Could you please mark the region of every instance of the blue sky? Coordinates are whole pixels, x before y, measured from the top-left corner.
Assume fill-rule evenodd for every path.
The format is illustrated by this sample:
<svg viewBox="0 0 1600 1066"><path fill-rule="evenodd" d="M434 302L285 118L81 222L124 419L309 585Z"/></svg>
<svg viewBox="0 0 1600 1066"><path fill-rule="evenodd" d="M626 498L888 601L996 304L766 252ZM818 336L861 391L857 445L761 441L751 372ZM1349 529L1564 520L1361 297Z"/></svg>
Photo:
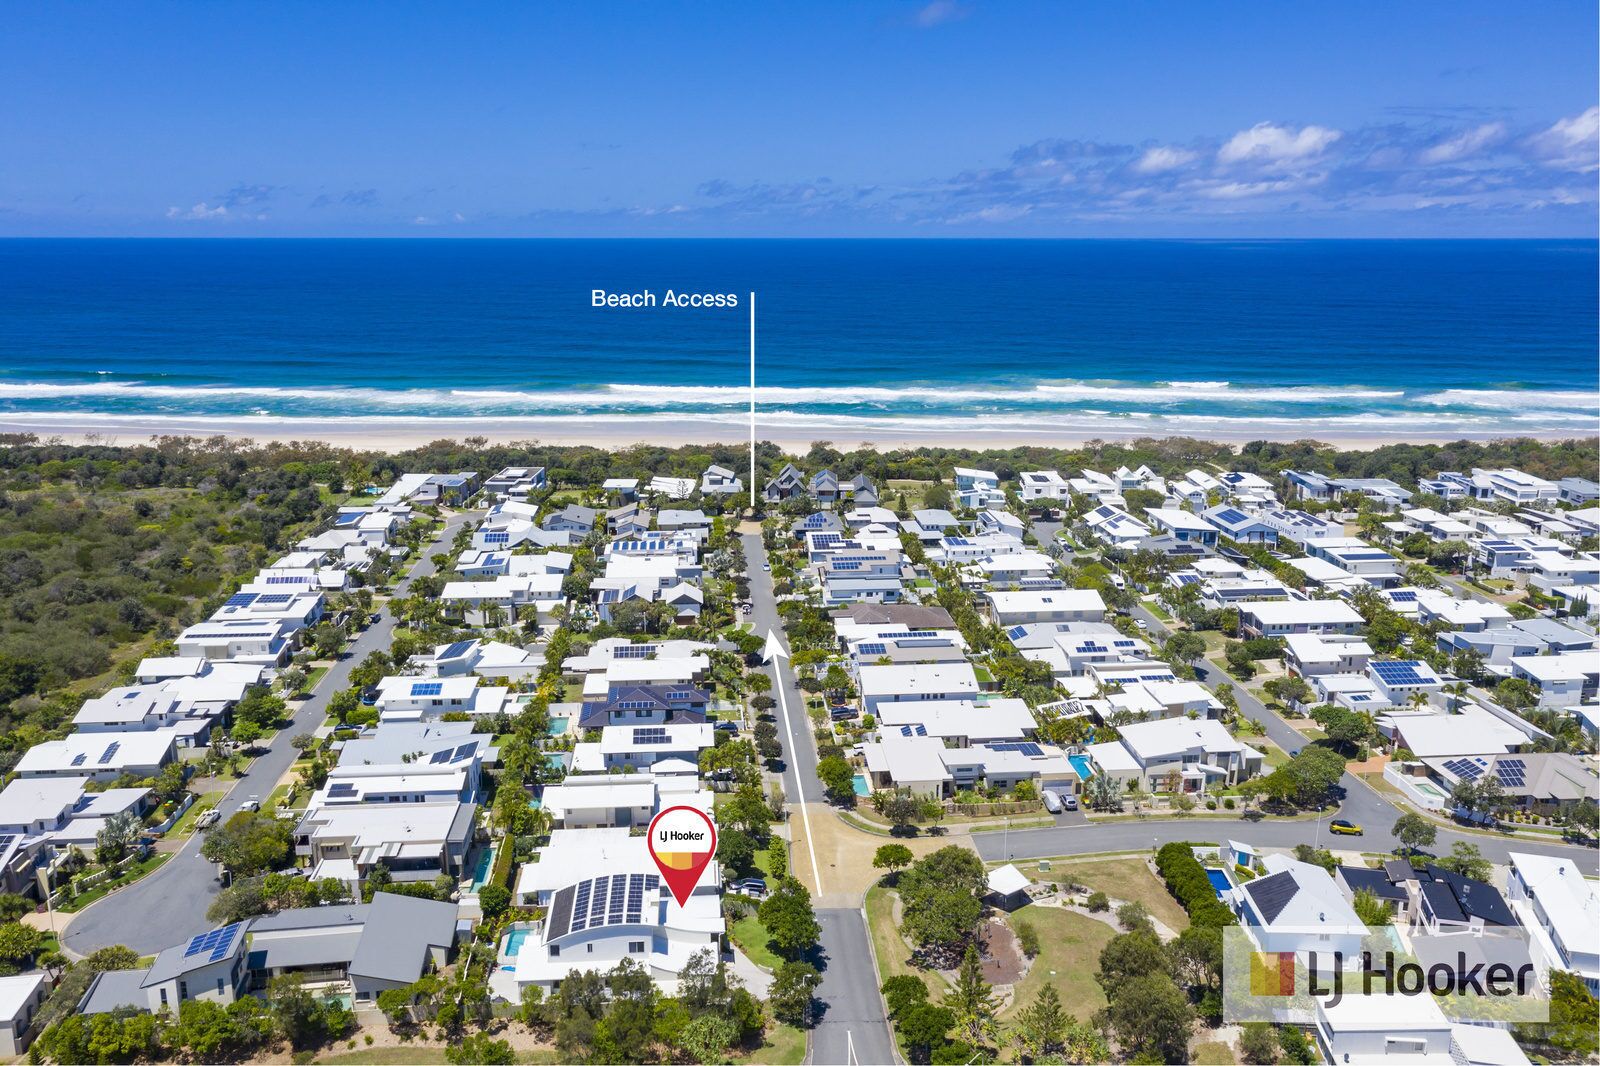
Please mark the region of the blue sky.
<svg viewBox="0 0 1600 1066"><path fill-rule="evenodd" d="M1595 236L1597 15L1593 0L1534 3L990 3L978 0L906 3L400 4L8 4L0 51L0 235L1191 236Z"/></svg>

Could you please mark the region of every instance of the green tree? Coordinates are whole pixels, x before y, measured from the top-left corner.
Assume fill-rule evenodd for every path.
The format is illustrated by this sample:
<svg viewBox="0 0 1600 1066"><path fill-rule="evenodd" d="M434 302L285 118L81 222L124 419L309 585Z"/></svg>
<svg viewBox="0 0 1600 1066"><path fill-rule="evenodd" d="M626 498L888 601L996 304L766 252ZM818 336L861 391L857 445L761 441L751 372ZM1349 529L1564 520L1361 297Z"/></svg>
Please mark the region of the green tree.
<svg viewBox="0 0 1600 1066"><path fill-rule="evenodd" d="M1114 989L1105 1012L1108 1025L1124 1049L1134 1054L1156 1056L1156 1061L1177 1062L1187 1061L1188 1043L1193 1021L1193 1011L1187 998L1171 978L1164 973L1156 972L1134 977L1125 984Z"/></svg>
<svg viewBox="0 0 1600 1066"><path fill-rule="evenodd" d="M820 759L817 766L817 774L832 801L842 803L852 801L855 795L854 788L854 771L848 761L842 757L834 755Z"/></svg>
<svg viewBox="0 0 1600 1066"><path fill-rule="evenodd" d="M757 848L755 841L743 831L735 828L728 828L718 834L716 854L718 863L728 870L737 873L742 873L752 869Z"/></svg>
<svg viewBox="0 0 1600 1066"><path fill-rule="evenodd" d="M1392 833L1409 853L1414 853L1420 848L1430 847L1436 842L1437 830L1434 824L1416 812L1405 812L1398 817L1392 828Z"/></svg>
<svg viewBox="0 0 1600 1066"><path fill-rule="evenodd" d="M1113 937L1101 950L1096 979L1108 996L1116 994L1117 990L1135 978L1153 974L1166 974L1168 970L1168 957L1159 939L1151 928L1145 927Z"/></svg>
<svg viewBox="0 0 1600 1066"><path fill-rule="evenodd" d="M1491 875L1492 867L1491 863L1483 857L1478 847L1465 841L1456 841L1453 845L1450 853L1437 859L1436 863L1439 867L1476 880L1487 881Z"/></svg>
<svg viewBox="0 0 1600 1066"><path fill-rule="evenodd" d="M874 868L886 870L892 882L900 870L910 865L914 859L914 855L908 847L902 844L892 843L879 846L875 853L873 863Z"/></svg>
<svg viewBox="0 0 1600 1066"><path fill-rule="evenodd" d="M955 1025L955 1017L949 1009L924 1002L909 1005L896 1020L896 1029L905 1043L913 1062L929 1062L933 1048L943 1043L948 1033Z"/></svg>
<svg viewBox="0 0 1600 1066"><path fill-rule="evenodd" d="M1552 970L1549 975L1550 983L1549 1021L1544 1023L1520 1023L1515 1026L1515 1032L1520 1041L1535 1048L1548 1049L1554 1061L1589 1061L1600 1051L1600 1005L1577 974L1561 970Z"/></svg>
<svg viewBox="0 0 1600 1066"><path fill-rule="evenodd" d="M246 876L287 865L292 853L293 821L278 818L268 812L253 812L239 811L224 823L210 830L202 847L202 853L206 859L223 864L236 876Z"/></svg>
<svg viewBox="0 0 1600 1066"><path fill-rule="evenodd" d="M509 889L502 885L492 883L483 886L479 892L479 905L484 918L491 921L504 913L510 904L512 895Z"/></svg>
<svg viewBox="0 0 1600 1066"><path fill-rule="evenodd" d="M792 958L797 957L814 948L820 936L820 926L815 918L809 893L799 881L791 877L781 881L773 892L759 907L758 916L780 953Z"/></svg>
<svg viewBox="0 0 1600 1066"><path fill-rule="evenodd" d="M32 961L44 945L44 934L37 928L13 921L0 924L0 968L10 973L15 973Z"/></svg>
<svg viewBox="0 0 1600 1066"><path fill-rule="evenodd" d="M1352 900L1352 906L1361 923L1368 926L1382 926L1390 924L1394 915L1387 903L1380 899L1371 889L1363 888L1356 892Z"/></svg>
<svg viewBox="0 0 1600 1066"><path fill-rule="evenodd" d="M990 986L983 977L981 964L976 946L969 942L953 983L941 1004L951 1011L957 1028L971 1044L980 1045L992 1043L996 1032L997 1003Z"/></svg>
<svg viewBox="0 0 1600 1066"><path fill-rule="evenodd" d="M922 954L935 961L952 964L959 960L968 942L975 932L982 913L981 895L987 890L987 877L981 860L970 850L952 845L937 850L919 860L899 875L898 889L902 902L902 930Z"/></svg>
<svg viewBox="0 0 1600 1066"><path fill-rule="evenodd" d="M675 1044L691 1062L711 1063L724 1061L727 1052L739 1038L739 1028L733 1020L716 1014L705 1014L688 1020L679 1033Z"/></svg>
<svg viewBox="0 0 1600 1066"><path fill-rule="evenodd" d="M821 982L821 975L811 963L792 959L784 962L776 972L768 994L768 1004L775 1018L786 1024L802 1027L809 1026L812 1016L811 1008L815 993Z"/></svg>
<svg viewBox="0 0 1600 1066"><path fill-rule="evenodd" d="M1037 1061L1060 1052L1063 1048L1067 1025L1071 1020L1062 1007L1055 985L1045 983L1038 991L1033 1002L1017 1014L1013 1037L1015 1045L1030 1060Z"/></svg>

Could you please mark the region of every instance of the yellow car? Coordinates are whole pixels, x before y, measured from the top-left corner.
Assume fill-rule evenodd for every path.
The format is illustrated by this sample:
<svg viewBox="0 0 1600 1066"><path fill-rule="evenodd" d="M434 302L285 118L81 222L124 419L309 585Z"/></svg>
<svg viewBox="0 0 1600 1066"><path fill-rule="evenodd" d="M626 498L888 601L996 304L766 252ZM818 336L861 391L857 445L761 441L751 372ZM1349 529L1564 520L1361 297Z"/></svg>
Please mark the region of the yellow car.
<svg viewBox="0 0 1600 1066"><path fill-rule="evenodd" d="M1341 835L1362 835L1364 831L1361 826L1348 820L1342 819L1335 819L1330 822L1329 827L1330 833Z"/></svg>

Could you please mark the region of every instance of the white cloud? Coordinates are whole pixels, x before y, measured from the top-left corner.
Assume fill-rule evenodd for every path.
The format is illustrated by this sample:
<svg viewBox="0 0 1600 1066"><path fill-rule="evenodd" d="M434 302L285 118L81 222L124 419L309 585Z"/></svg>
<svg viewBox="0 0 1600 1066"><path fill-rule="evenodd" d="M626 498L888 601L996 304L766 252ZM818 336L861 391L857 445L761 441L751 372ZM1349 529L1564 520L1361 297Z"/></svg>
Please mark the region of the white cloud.
<svg viewBox="0 0 1600 1066"><path fill-rule="evenodd" d="M186 210L175 206L169 208L166 213L167 219L189 221L200 221L221 219L228 217L228 209L224 204L211 207L202 200Z"/></svg>
<svg viewBox="0 0 1600 1066"><path fill-rule="evenodd" d="M1600 153L1600 107L1592 107L1579 115L1559 120L1548 129L1530 138L1527 144L1535 156L1550 165L1588 172L1597 170L1597 157Z"/></svg>
<svg viewBox="0 0 1600 1066"><path fill-rule="evenodd" d="M1297 131L1264 121L1247 130L1238 132L1223 145L1218 153L1217 160L1225 165L1249 161L1266 162L1294 161L1318 155L1342 136L1341 131L1313 125L1306 126Z"/></svg>
<svg viewBox="0 0 1600 1066"><path fill-rule="evenodd" d="M1300 187L1301 183L1297 180L1285 179L1284 180L1249 182L1229 182L1204 186L1199 189L1199 195L1209 199L1222 200L1233 200L1244 199L1292 190Z"/></svg>
<svg viewBox="0 0 1600 1066"><path fill-rule="evenodd" d="M1504 138L1507 128L1501 123L1495 122L1481 125L1441 141L1422 153L1423 162L1431 164L1456 161L1476 154L1485 148L1495 144Z"/></svg>
<svg viewBox="0 0 1600 1066"><path fill-rule="evenodd" d="M1197 158L1197 153L1189 150L1167 146L1157 146L1146 150L1133 167L1136 172L1144 174L1162 173L1188 164Z"/></svg>

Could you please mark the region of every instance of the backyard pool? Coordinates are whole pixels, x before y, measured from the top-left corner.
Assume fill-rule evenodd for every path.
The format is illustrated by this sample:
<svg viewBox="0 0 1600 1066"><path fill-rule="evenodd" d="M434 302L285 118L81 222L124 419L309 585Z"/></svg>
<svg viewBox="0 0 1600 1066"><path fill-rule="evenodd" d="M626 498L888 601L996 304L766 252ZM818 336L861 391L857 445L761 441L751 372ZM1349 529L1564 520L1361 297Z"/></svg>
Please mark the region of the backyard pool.
<svg viewBox="0 0 1600 1066"><path fill-rule="evenodd" d="M517 956L523 943L534 930L527 928L514 928L507 934L503 952L505 956L513 957Z"/></svg>
<svg viewBox="0 0 1600 1066"><path fill-rule="evenodd" d="M1088 781L1093 775L1092 761L1087 755L1076 754L1068 756L1069 761L1077 774L1082 781Z"/></svg>
<svg viewBox="0 0 1600 1066"><path fill-rule="evenodd" d="M547 735L554 737L564 734L567 730L569 725L570 719L564 717L550 719L547 728Z"/></svg>
<svg viewBox="0 0 1600 1066"><path fill-rule="evenodd" d="M1219 868L1207 868L1206 873L1219 898L1233 887L1225 871Z"/></svg>
<svg viewBox="0 0 1600 1066"><path fill-rule="evenodd" d="M482 887L487 879L494 860L494 847L481 849L481 850L474 864L472 872L471 889L475 892Z"/></svg>
<svg viewBox="0 0 1600 1066"><path fill-rule="evenodd" d="M866 797L871 795L871 789L868 780L864 775L856 774L853 779L853 788L855 795L862 797Z"/></svg>

